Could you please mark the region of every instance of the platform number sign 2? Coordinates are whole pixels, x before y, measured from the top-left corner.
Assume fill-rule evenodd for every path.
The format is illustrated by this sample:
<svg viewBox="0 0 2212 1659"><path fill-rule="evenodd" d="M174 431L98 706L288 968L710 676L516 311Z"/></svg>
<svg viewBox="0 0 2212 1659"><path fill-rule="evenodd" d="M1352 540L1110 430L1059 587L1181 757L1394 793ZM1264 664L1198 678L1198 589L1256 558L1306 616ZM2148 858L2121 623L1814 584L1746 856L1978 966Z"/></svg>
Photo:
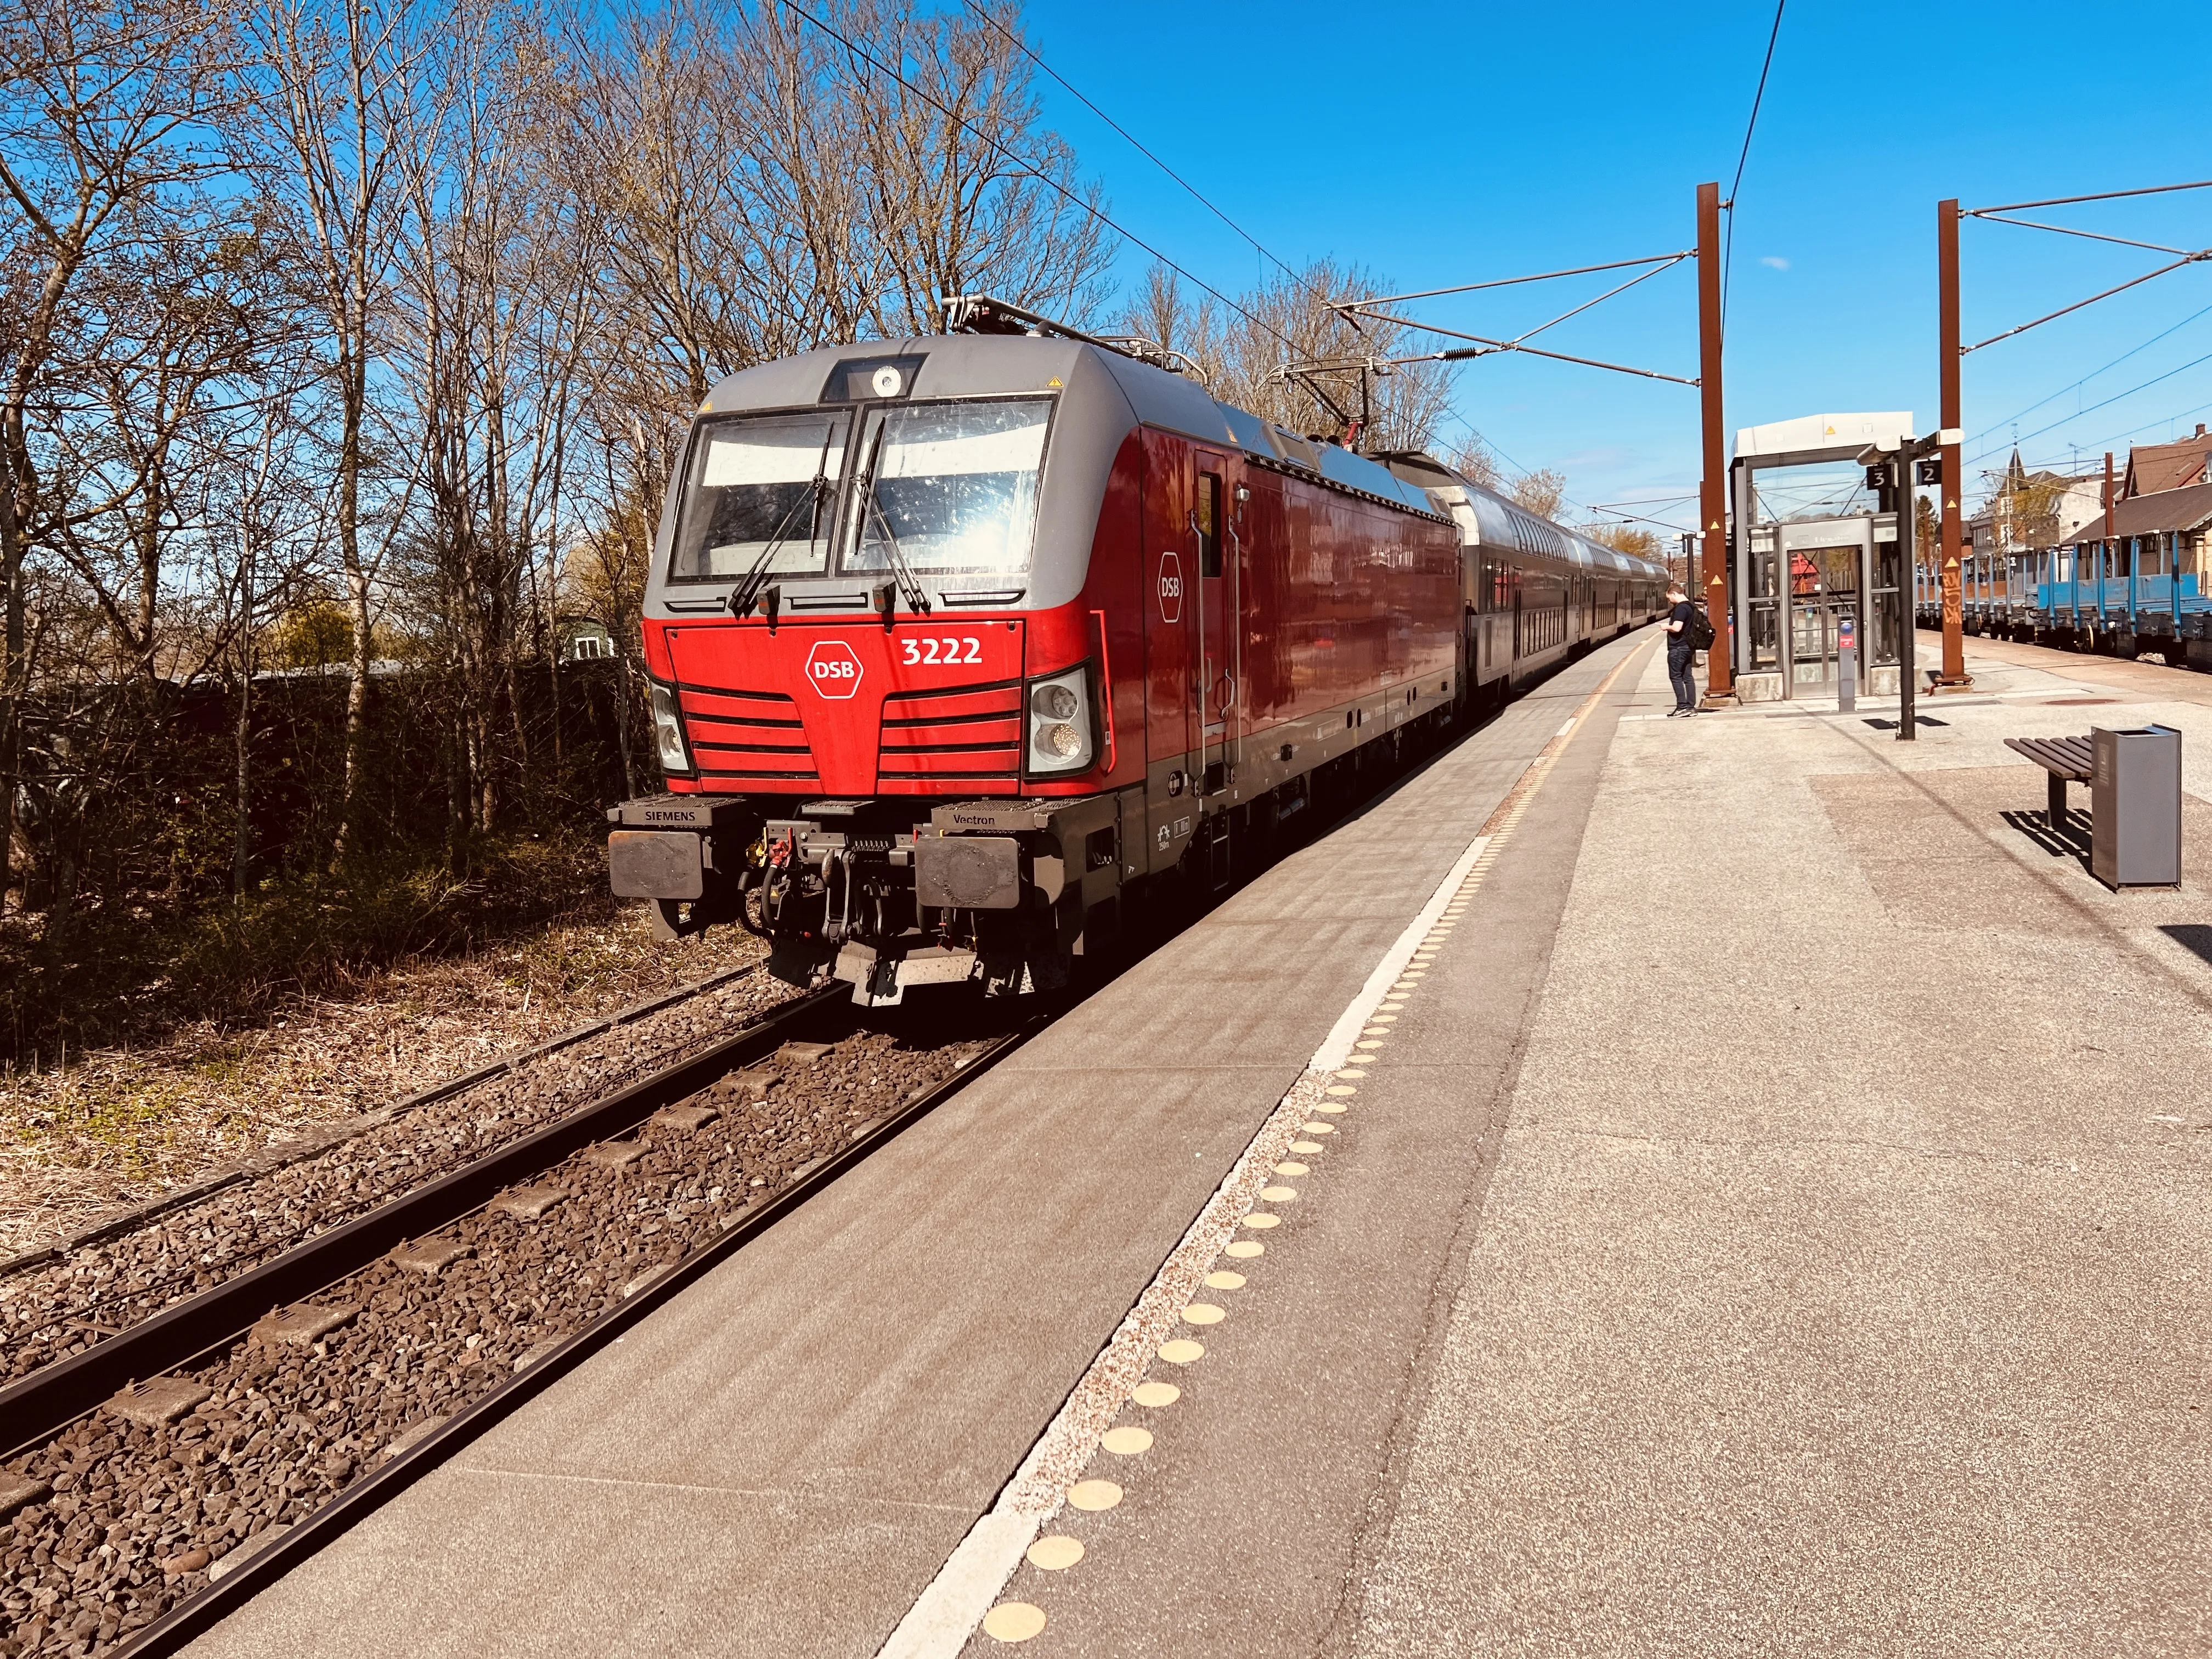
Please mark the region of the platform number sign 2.
<svg viewBox="0 0 2212 1659"><path fill-rule="evenodd" d="M816 642L805 662L805 679L819 695L829 700L848 700L857 694L863 672L862 664L850 646L841 641L830 639Z"/></svg>
<svg viewBox="0 0 2212 1659"><path fill-rule="evenodd" d="M1172 549L1161 554L1156 586L1158 602L1164 622L1171 624L1179 621L1182 604L1183 585L1182 569L1178 554Z"/></svg>

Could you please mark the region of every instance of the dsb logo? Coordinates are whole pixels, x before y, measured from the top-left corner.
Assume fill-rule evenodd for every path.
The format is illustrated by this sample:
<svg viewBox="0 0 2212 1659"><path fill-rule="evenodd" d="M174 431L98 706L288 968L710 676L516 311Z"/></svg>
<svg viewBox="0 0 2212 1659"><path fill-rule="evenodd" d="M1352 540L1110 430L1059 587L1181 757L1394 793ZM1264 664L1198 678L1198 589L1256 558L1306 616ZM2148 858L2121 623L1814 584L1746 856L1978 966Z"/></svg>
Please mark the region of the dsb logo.
<svg viewBox="0 0 2212 1659"><path fill-rule="evenodd" d="M819 695L829 700L850 700L856 693L864 671L860 661L852 647L842 641L832 639L816 642L805 662L806 678Z"/></svg>

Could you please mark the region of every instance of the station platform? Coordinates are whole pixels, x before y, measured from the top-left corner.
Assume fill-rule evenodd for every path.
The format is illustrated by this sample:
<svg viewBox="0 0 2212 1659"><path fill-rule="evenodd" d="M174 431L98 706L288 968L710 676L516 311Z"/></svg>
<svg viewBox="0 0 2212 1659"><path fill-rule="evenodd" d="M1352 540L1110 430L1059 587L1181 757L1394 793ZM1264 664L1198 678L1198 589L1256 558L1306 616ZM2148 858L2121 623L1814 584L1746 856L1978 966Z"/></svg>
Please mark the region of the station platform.
<svg viewBox="0 0 2212 1659"><path fill-rule="evenodd" d="M1925 702L1917 744L1855 716L1775 704L1677 720L1650 631L1571 665L1328 838L1295 854L193 1646L202 1655L834 1655L1068 1654L2035 1654L2201 1652L2212 1617L2202 1326L2212 1119L2197 1081L2212 993L2212 709L2069 678L2083 659L1975 660L1976 693ZM2109 895L2039 821L2044 780L2001 739L2080 732L2094 720L2185 730L2185 890Z"/></svg>

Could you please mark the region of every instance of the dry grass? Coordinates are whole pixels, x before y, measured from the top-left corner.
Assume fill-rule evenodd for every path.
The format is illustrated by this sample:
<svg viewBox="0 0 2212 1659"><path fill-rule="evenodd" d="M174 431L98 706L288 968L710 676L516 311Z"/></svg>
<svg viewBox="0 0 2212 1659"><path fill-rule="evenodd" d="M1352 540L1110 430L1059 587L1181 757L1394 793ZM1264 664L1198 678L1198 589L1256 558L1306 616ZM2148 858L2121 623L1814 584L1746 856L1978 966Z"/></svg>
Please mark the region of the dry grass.
<svg viewBox="0 0 2212 1659"><path fill-rule="evenodd" d="M64 1066L0 1074L0 1257L86 1223L117 1206L153 1199L240 1155L352 1114L372 1109L659 993L760 957L759 942L732 927L671 945L652 940L642 906L630 905L608 917L556 921L462 957L419 957L276 1004L249 1025L204 1021L175 1029L155 1047L97 1048L69 1056Z"/></svg>

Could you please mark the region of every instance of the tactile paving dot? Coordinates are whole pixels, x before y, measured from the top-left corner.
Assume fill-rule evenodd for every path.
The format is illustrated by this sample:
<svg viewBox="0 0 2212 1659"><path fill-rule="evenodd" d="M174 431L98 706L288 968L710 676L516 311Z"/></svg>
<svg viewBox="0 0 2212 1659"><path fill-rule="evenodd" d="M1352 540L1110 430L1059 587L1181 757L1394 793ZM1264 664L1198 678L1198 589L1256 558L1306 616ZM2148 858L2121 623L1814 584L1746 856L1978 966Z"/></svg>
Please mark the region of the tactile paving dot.
<svg viewBox="0 0 2212 1659"><path fill-rule="evenodd" d="M1280 1218L1272 1213L1256 1212L1246 1216L1242 1224L1247 1227L1262 1231L1273 1228L1279 1224Z"/></svg>
<svg viewBox="0 0 2212 1659"><path fill-rule="evenodd" d="M1324 1091L1330 1097L1348 1097L1358 1094L1357 1085L1340 1084L1328 1086Z"/></svg>
<svg viewBox="0 0 2212 1659"><path fill-rule="evenodd" d="M1153 1443L1153 1437L1148 1430L1135 1425L1120 1425L1110 1429L1102 1437L1101 1444L1107 1452L1123 1456L1134 1456L1149 1450Z"/></svg>
<svg viewBox="0 0 2212 1659"><path fill-rule="evenodd" d="M1089 1512L1097 1512L1111 1509L1121 1503L1124 1490L1114 1481L1094 1479L1077 1482L1067 1492L1067 1501L1074 1508Z"/></svg>
<svg viewBox="0 0 2212 1659"><path fill-rule="evenodd" d="M1211 1304L1195 1303L1187 1306L1182 1310L1182 1317L1187 1322L1195 1326L1204 1327L1217 1324L1226 1317L1225 1310Z"/></svg>
<svg viewBox="0 0 2212 1659"><path fill-rule="evenodd" d="M1281 1185L1271 1185L1262 1189L1259 1196L1262 1200L1273 1203L1286 1203L1295 1200L1297 1196L1297 1188Z"/></svg>
<svg viewBox="0 0 2212 1659"><path fill-rule="evenodd" d="M1218 1270L1207 1274L1202 1282L1206 1288L1219 1291L1231 1291L1243 1288L1248 1281L1245 1275L1229 1270Z"/></svg>
<svg viewBox="0 0 2212 1659"><path fill-rule="evenodd" d="M1190 1364L1202 1358L1205 1351L1201 1344L1189 1339L1175 1339L1163 1344L1158 1351L1158 1357L1168 1363L1178 1364Z"/></svg>
<svg viewBox="0 0 2212 1659"><path fill-rule="evenodd" d="M1315 1109L1322 1113L1333 1114L1340 1114L1348 1110L1348 1107L1340 1102L1334 1100L1328 1100L1316 1104Z"/></svg>
<svg viewBox="0 0 2212 1659"><path fill-rule="evenodd" d="M1310 1173L1310 1166L1296 1161L1283 1161L1273 1165L1273 1172L1279 1175L1292 1177L1302 1176Z"/></svg>
<svg viewBox="0 0 2212 1659"><path fill-rule="evenodd" d="M1224 1254L1234 1259L1247 1260L1255 1258L1264 1254L1265 1245L1255 1240L1238 1240L1231 1243L1224 1247Z"/></svg>
<svg viewBox="0 0 2212 1659"><path fill-rule="evenodd" d="M1034 1541L1024 1553L1032 1565L1047 1571L1063 1571L1079 1563L1086 1553L1081 1540L1064 1535L1043 1536Z"/></svg>
<svg viewBox="0 0 2212 1659"><path fill-rule="evenodd" d="M1299 1154L1309 1156L1321 1154L1325 1149L1320 1143L1305 1140L1298 1140L1291 1143L1288 1150Z"/></svg>
<svg viewBox="0 0 2212 1659"><path fill-rule="evenodd" d="M1364 1070L1346 1068L1338 1070L1334 1074L1338 1079L1362 1079L1366 1074Z"/></svg>
<svg viewBox="0 0 2212 1659"><path fill-rule="evenodd" d="M1149 1408L1163 1408L1172 1404L1180 1398L1182 1390L1176 1385L1154 1381L1147 1381L1138 1385L1130 1396L1136 1404Z"/></svg>
<svg viewBox="0 0 2212 1659"><path fill-rule="evenodd" d="M1303 1132L1310 1134L1331 1134L1336 1132L1334 1126L1322 1122L1309 1121L1301 1126Z"/></svg>
<svg viewBox="0 0 2212 1659"><path fill-rule="evenodd" d="M1025 1641L1042 1632L1048 1620L1042 1609L1027 1602L1005 1602L994 1607L985 1616L982 1626L986 1633L1003 1643L1018 1643Z"/></svg>

